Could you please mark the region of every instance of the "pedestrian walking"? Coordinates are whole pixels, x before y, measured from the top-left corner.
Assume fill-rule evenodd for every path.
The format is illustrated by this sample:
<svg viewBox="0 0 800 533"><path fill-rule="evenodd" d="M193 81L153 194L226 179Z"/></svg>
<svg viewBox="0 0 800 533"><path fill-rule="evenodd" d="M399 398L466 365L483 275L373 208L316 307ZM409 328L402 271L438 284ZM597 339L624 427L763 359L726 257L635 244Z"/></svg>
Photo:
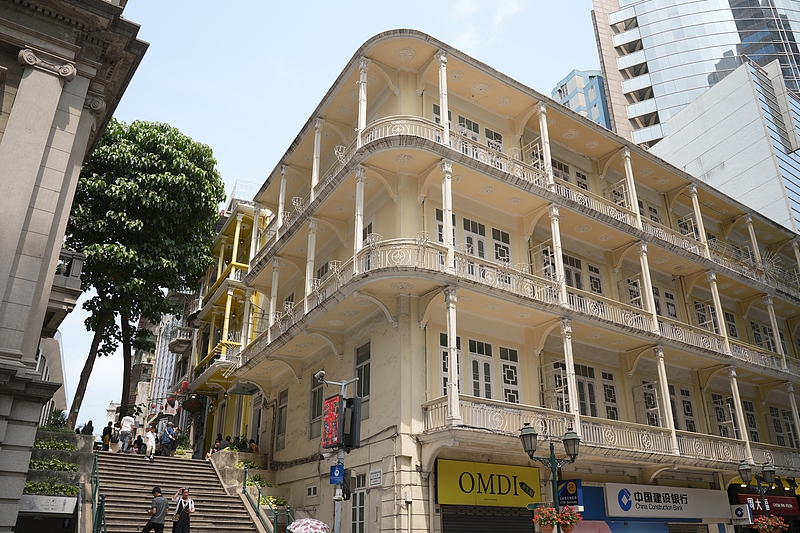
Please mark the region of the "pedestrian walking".
<svg viewBox="0 0 800 533"><path fill-rule="evenodd" d="M195 508L193 500L189 496L189 489L185 487L178 489L173 500L176 502L176 509L173 518L173 524L172 533L190 533L190 514L195 513Z"/></svg>
<svg viewBox="0 0 800 533"><path fill-rule="evenodd" d="M111 438L113 431L113 422L109 421L106 427L103 428L102 435L102 440L103 444L102 449L104 451L109 451L110 447Z"/></svg>
<svg viewBox="0 0 800 533"><path fill-rule="evenodd" d="M130 415L126 415L121 421L120 440L123 453L127 453L133 436L135 421Z"/></svg>
<svg viewBox="0 0 800 533"><path fill-rule="evenodd" d="M168 508L168 502L166 498L162 496L160 487L155 486L152 490L153 498L148 513L151 515L149 520L142 530L142 533L148 533L153 530L157 533L163 533L165 519Z"/></svg>
<svg viewBox="0 0 800 533"><path fill-rule="evenodd" d="M146 437L146 449L145 458L150 460L151 463L154 462L156 442L156 432L155 427L151 426L147 428Z"/></svg>
<svg viewBox="0 0 800 533"><path fill-rule="evenodd" d="M170 456L174 454L174 449L175 437L173 424L172 422L168 422L163 431L162 436L162 456Z"/></svg>
<svg viewBox="0 0 800 533"><path fill-rule="evenodd" d="M83 435L93 435L93 431L94 429L92 420L89 420L86 425L85 425L81 431L82 436Z"/></svg>
<svg viewBox="0 0 800 533"><path fill-rule="evenodd" d="M116 422L110 436L110 443L109 448L110 452L115 453L119 453L121 444L120 442L121 426L120 422Z"/></svg>

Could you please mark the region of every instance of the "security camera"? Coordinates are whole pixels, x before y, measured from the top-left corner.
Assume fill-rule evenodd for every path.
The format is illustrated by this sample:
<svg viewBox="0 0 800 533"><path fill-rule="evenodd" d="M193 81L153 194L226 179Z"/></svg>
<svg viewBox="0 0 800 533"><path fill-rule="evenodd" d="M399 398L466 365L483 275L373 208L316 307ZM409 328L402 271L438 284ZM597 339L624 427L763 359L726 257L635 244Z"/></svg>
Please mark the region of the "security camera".
<svg viewBox="0 0 800 533"><path fill-rule="evenodd" d="M325 371L323 370L319 370L314 376L317 381L323 383L325 383Z"/></svg>

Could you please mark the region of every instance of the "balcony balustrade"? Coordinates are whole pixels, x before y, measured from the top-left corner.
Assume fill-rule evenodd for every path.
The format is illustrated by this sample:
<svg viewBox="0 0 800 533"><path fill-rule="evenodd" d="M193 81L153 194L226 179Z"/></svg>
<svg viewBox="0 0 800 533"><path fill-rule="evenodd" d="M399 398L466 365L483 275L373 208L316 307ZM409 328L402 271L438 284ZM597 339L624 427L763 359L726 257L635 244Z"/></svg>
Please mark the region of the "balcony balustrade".
<svg viewBox="0 0 800 533"><path fill-rule="evenodd" d="M542 192L551 192L567 201L567 206L586 212L592 216L599 214L611 218L636 229L636 214L616 202L559 180L548 188L546 175L539 159L525 161L518 151L511 150L508 155L453 131L450 137L450 147L477 161L494 167L513 176L515 183L530 188L538 188ZM764 282L777 289L800 298L800 281L797 276L790 273L763 277L755 266L752 255L746 250L734 248L723 243L714 242L709 244L712 261L722 267L754 280ZM361 135L364 144L394 136L404 135L422 138L441 143L443 138L442 126L418 117L387 117L370 124ZM693 238L649 220L642 220L643 231L654 238L678 247L700 258L704 258L704 251L700 242ZM316 198L333 182L345 178L339 175L358 150L354 140L350 145L337 147L337 160L322 177L314 192ZM294 211L282 213L285 228L296 222L307 209L311 198L310 193L303 197L292 198ZM254 264L259 264L277 242L274 232L266 236L261 250ZM536 150L530 153L540 153Z"/></svg>
<svg viewBox="0 0 800 533"><path fill-rule="evenodd" d="M211 299L222 284L227 280L232 280L242 282L248 270L248 265L241 263L233 262L228 264L220 277L213 282L203 299L204 305Z"/></svg>
<svg viewBox="0 0 800 533"><path fill-rule="evenodd" d="M702 461L709 463L728 463L733 471L738 463L746 458L744 443L740 440L693 432L676 431L679 455L674 455L671 448L669 429L615 420L581 416L581 445L586 451L608 456L617 453L644 457L658 455L684 458L692 464ZM460 395L459 402L463 426L482 429L515 437L524 423L530 423L542 436L561 436L574 424L572 416L564 412L545 408ZM751 443L753 458L757 464L769 462L780 468L800 470L800 450L759 443ZM447 398L443 396L422 404L424 432L432 432L447 429Z"/></svg>

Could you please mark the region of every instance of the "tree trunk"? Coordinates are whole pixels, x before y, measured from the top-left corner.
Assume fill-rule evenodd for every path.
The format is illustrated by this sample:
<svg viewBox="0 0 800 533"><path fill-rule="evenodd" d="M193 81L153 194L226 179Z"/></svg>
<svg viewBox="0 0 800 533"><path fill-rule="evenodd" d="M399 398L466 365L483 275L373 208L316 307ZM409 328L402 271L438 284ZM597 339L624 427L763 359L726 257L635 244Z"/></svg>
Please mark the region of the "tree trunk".
<svg viewBox="0 0 800 533"><path fill-rule="evenodd" d="M83 401L88 383L96 358L105 327L112 315L112 311L102 311L96 326L93 339L88 356L81 374L73 400L71 410L67 422L67 427L75 429L77 423L78 415Z"/></svg>
<svg viewBox="0 0 800 533"><path fill-rule="evenodd" d="M123 367L121 403L123 416L130 413L130 407L133 403L130 401L131 391L132 357L132 345L133 339L130 324L129 310L123 308L120 312L121 318L122 347L123 355Z"/></svg>

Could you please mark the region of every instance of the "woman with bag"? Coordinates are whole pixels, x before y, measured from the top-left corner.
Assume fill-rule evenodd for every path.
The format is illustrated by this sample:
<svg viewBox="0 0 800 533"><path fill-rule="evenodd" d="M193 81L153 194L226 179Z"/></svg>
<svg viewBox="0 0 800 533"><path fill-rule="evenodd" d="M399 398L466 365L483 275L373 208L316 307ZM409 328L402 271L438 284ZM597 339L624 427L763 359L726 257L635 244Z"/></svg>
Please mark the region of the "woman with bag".
<svg viewBox="0 0 800 533"><path fill-rule="evenodd" d="M190 529L190 519L189 515L195 512L194 502L189 496L189 489L185 488L179 488L174 497L176 504L175 514L173 516L173 524L172 533L189 533Z"/></svg>

